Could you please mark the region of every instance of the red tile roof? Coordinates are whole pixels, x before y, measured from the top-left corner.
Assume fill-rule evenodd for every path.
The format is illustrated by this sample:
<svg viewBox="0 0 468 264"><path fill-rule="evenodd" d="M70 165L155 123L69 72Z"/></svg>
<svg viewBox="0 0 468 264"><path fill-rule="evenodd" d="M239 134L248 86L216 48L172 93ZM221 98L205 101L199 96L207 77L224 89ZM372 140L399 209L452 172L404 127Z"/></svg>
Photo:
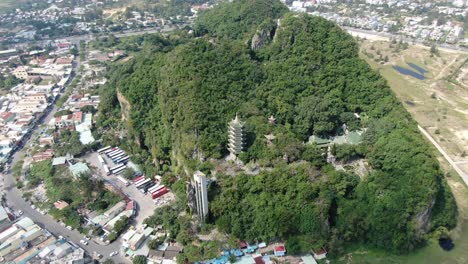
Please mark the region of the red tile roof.
<svg viewBox="0 0 468 264"><path fill-rule="evenodd" d="M262 256L259 256L254 258L255 264L265 264L265 262L263 260Z"/></svg>
<svg viewBox="0 0 468 264"><path fill-rule="evenodd" d="M248 246L246 242L244 241L239 241L239 244L240 248L246 248Z"/></svg>
<svg viewBox="0 0 468 264"><path fill-rule="evenodd" d="M274 249L275 252L285 252L286 250L284 245L278 245L280 246L275 246Z"/></svg>
<svg viewBox="0 0 468 264"><path fill-rule="evenodd" d="M83 114L80 110L79 112L74 112L73 115L73 120L76 122L82 122Z"/></svg>
<svg viewBox="0 0 468 264"><path fill-rule="evenodd" d="M327 252L323 247L319 249L320 250L314 251L312 252L317 255L326 254Z"/></svg>
<svg viewBox="0 0 468 264"><path fill-rule="evenodd" d="M55 62L57 64L70 64L72 63L72 59L70 58L64 57L60 57L62 58L57 58Z"/></svg>
<svg viewBox="0 0 468 264"><path fill-rule="evenodd" d="M126 206L126 210L133 210L134 208L134 202L133 201L129 201Z"/></svg>
<svg viewBox="0 0 468 264"><path fill-rule="evenodd" d="M13 117L13 113L9 112L2 112L4 113L0 113L0 118L4 120L6 120L10 118L12 115Z"/></svg>

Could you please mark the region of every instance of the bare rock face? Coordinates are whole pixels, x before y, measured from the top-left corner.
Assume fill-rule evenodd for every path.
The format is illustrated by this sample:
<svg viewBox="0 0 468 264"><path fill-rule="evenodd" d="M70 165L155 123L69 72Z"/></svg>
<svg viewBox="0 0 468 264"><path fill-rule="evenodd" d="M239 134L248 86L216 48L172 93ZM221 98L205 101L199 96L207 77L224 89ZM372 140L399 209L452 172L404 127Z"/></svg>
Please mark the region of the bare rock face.
<svg viewBox="0 0 468 264"><path fill-rule="evenodd" d="M187 200L189 208L191 208L192 212L195 212L196 214L197 209L196 205L195 190L194 186L189 182L187 182L186 186L186 190Z"/></svg>
<svg viewBox="0 0 468 264"><path fill-rule="evenodd" d="M278 26L279 20L276 22L272 21L266 22L259 28L253 36L250 42L251 42L250 46L251 50L255 51L260 49L268 44L275 38L275 34Z"/></svg>
<svg viewBox="0 0 468 264"><path fill-rule="evenodd" d="M281 19L277 19L276 24L277 25L276 28L273 38L273 41L276 41L277 37L278 34L276 33L280 30L281 26Z"/></svg>
<svg viewBox="0 0 468 264"><path fill-rule="evenodd" d="M251 49L255 51L256 50L260 49L270 42L270 32L269 32L265 29L261 29L257 31L252 38L251 43Z"/></svg>
<svg viewBox="0 0 468 264"><path fill-rule="evenodd" d="M117 98L119 102L121 109L121 117L123 121L127 121L129 119L129 115L131 110L131 105L129 101L119 92L121 91L117 91Z"/></svg>
<svg viewBox="0 0 468 264"><path fill-rule="evenodd" d="M424 234L428 232L429 230L429 226L432 209L435 203L435 199L433 199L429 205L423 210L418 214L416 216L416 228L420 233Z"/></svg>

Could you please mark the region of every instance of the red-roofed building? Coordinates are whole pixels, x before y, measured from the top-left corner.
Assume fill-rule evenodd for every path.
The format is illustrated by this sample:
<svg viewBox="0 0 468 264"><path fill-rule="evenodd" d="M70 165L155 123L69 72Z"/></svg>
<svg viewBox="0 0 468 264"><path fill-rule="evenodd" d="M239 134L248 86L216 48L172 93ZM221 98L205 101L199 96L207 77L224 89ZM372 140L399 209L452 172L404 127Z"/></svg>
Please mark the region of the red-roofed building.
<svg viewBox="0 0 468 264"><path fill-rule="evenodd" d="M264 260L263 260L262 256L258 256L254 258L255 264L265 264Z"/></svg>
<svg viewBox="0 0 468 264"><path fill-rule="evenodd" d="M0 120L2 123L6 123L14 119L15 115L13 113L9 112L3 112L1 113L0 114Z"/></svg>
<svg viewBox="0 0 468 264"><path fill-rule="evenodd" d="M38 162L46 160L51 160L53 157L54 153L53 149L48 149L44 151L34 154L32 158L34 162Z"/></svg>
<svg viewBox="0 0 468 264"><path fill-rule="evenodd" d="M55 62L55 64L63 65L64 64L71 64L73 60L72 58L68 57L59 57L61 58L57 58Z"/></svg>
<svg viewBox="0 0 468 264"><path fill-rule="evenodd" d="M81 123L83 119L83 114L80 110L79 112L75 112L73 113L73 117L72 117L74 122L77 123Z"/></svg>
<svg viewBox="0 0 468 264"><path fill-rule="evenodd" d="M56 46L60 49L71 48L72 44L68 42L64 42L60 43L56 43L58 44Z"/></svg>
<svg viewBox="0 0 468 264"><path fill-rule="evenodd" d="M59 200L55 202L54 203L55 208L59 209L57 210L62 210L70 205L66 202L61 200Z"/></svg>
<svg viewBox="0 0 468 264"><path fill-rule="evenodd" d="M326 251L323 247L318 250L314 250L312 251L315 259L318 260L326 258L327 251Z"/></svg>
<svg viewBox="0 0 468 264"><path fill-rule="evenodd" d="M53 145L55 142L53 137L51 136L43 136L39 138L39 144L42 145Z"/></svg>
<svg viewBox="0 0 468 264"><path fill-rule="evenodd" d="M132 200L130 201L126 204L126 209L124 210L133 210L134 208L134 203Z"/></svg>
<svg viewBox="0 0 468 264"><path fill-rule="evenodd" d="M78 94L75 94L71 96L72 101L77 101L81 99L82 97L83 99L83 96Z"/></svg>
<svg viewBox="0 0 468 264"><path fill-rule="evenodd" d="M278 246L274 246L274 255L278 257L281 256L285 256L286 254L286 249L284 245L276 245Z"/></svg>
<svg viewBox="0 0 468 264"><path fill-rule="evenodd" d="M74 115L70 114L71 115L67 115L56 117L50 120L48 126L49 129L57 129L61 130L62 129L66 129L72 131L75 129L74 119Z"/></svg>
<svg viewBox="0 0 468 264"><path fill-rule="evenodd" d="M244 241L239 241L239 247L242 249L247 248L248 244Z"/></svg>

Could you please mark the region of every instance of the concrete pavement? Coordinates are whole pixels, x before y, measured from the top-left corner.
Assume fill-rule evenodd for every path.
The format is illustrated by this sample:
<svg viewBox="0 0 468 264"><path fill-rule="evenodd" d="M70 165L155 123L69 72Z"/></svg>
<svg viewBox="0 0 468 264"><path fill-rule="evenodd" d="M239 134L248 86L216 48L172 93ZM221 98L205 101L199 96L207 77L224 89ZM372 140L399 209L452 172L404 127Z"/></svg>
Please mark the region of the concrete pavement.
<svg viewBox="0 0 468 264"><path fill-rule="evenodd" d="M133 222L135 226L139 226L143 225L143 220L153 215L154 211L157 207L150 195L146 195L142 193L132 184L128 186L124 186L124 184L118 180L117 176L113 174L107 176L102 166L98 159L98 155L95 151L84 156L82 157L90 164L97 169L95 176L101 178L101 179L110 183L114 186L120 189L120 191L130 198L136 202L138 207L137 214L134 218ZM116 165L112 163L112 161L103 155L104 159L110 168Z"/></svg>

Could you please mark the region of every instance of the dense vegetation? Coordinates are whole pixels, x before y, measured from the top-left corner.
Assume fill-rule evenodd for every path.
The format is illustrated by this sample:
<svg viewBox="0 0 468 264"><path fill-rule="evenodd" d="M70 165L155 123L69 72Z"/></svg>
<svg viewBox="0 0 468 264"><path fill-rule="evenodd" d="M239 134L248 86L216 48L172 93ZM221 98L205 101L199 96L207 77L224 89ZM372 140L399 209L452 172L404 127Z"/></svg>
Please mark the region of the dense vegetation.
<svg viewBox="0 0 468 264"><path fill-rule="evenodd" d="M18 84L22 82L24 80L19 79L12 75L10 75L6 77L4 75L0 75L0 89L3 90L8 90Z"/></svg>
<svg viewBox="0 0 468 264"><path fill-rule="evenodd" d="M63 166L53 167L50 161L40 161L33 164L27 174L27 187L32 188L37 186L43 183L46 190L47 202L43 205L44 209L50 210L49 212L54 218L62 220L65 224L74 228L79 228L84 219L76 212L80 208L86 207L91 210L96 210L102 212L111 207L121 200L121 197L104 188L103 182L95 180L89 175L81 175L78 179L74 179L70 174L67 168ZM70 206L62 210L55 209L52 204L59 200L67 202Z"/></svg>
<svg viewBox="0 0 468 264"><path fill-rule="evenodd" d="M347 243L360 243L397 252L408 252L425 243L426 233L440 227L452 228L456 221L456 206L436 160L419 134L415 123L394 96L383 78L358 57L356 42L336 25L321 18L288 13L277 0L239 0L217 6L200 17L194 29L195 38L153 39L151 53L143 51L130 62L115 67L110 75L110 82L102 91L99 122L103 129L113 130L118 119L124 118L128 140L124 146L134 153L138 162L157 169L149 174L163 172L161 164L172 164L172 170L181 174L203 168L211 168L205 158L221 158L226 154L227 124L237 112L246 122L247 150L239 156L245 162L250 161L269 168L254 176L241 174L235 176L217 175L217 182L210 187L210 221L231 236L251 241L285 239L290 253L309 250L314 247L327 246L332 253L340 253ZM343 123L351 130L365 129L363 143L357 146L342 145L333 150L338 159L345 162L358 158L366 158L373 170L367 175L359 177L349 172L339 172L325 162L322 152L315 145L303 144L312 134L327 137L343 134ZM187 241L181 224L175 220L175 213L168 211L169 216L176 224L157 218L152 220L172 228L171 235ZM276 136L271 145L267 144L264 136L271 133ZM270 115L276 116L276 125L267 122ZM105 141L118 140L107 135Z"/></svg>

